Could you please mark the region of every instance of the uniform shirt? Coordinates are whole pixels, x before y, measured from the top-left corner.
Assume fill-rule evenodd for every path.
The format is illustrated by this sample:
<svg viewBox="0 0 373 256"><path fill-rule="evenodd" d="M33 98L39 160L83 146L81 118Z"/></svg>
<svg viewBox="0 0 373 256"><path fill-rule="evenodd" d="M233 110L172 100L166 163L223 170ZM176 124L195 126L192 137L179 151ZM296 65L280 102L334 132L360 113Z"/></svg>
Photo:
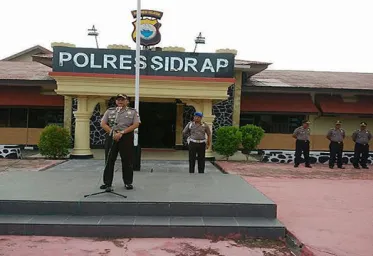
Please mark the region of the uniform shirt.
<svg viewBox="0 0 373 256"><path fill-rule="evenodd" d="M352 138L354 142L361 144L368 144L372 137L371 133L367 130L361 130L359 129L352 134Z"/></svg>
<svg viewBox="0 0 373 256"><path fill-rule="evenodd" d="M184 128L183 133L185 136L189 131L190 133L190 139L199 140L204 140L206 139L205 135L206 133L209 137L211 133L209 126L206 123L202 122L201 124L197 124L194 122L189 122L187 126Z"/></svg>
<svg viewBox="0 0 373 256"><path fill-rule="evenodd" d="M296 136L296 139L299 140L308 141L310 136L310 130L309 128L305 129L303 126L299 126L301 127L296 128L293 133L294 136Z"/></svg>
<svg viewBox="0 0 373 256"><path fill-rule="evenodd" d="M102 121L106 122L112 129L119 131L121 131L129 127L135 123L139 122L140 124L140 119L139 115L135 109L127 107L128 108L123 108L118 112L117 113L117 108L109 108L105 113L102 119ZM115 121L116 119L116 123L115 125Z"/></svg>
<svg viewBox="0 0 373 256"><path fill-rule="evenodd" d="M327 138L334 142L343 142L343 141L345 137L345 131L343 129L339 129L333 128L332 129L331 128L327 134Z"/></svg>

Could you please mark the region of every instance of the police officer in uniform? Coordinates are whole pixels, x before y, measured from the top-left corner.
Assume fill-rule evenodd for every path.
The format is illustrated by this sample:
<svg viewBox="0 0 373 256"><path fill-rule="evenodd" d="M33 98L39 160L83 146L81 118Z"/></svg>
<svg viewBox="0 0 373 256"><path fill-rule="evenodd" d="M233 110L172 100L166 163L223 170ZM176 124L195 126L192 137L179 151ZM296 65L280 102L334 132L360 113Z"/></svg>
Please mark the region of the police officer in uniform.
<svg viewBox="0 0 373 256"><path fill-rule="evenodd" d="M302 126L299 127L294 130L293 134L293 138L296 138L295 161L294 167L296 168L300 165L301 157L302 153L303 153L305 161L305 166L308 168L312 168L309 161L310 141L309 142L310 132L309 126L310 122L307 120L302 121Z"/></svg>
<svg viewBox="0 0 373 256"><path fill-rule="evenodd" d="M372 137L372 134L366 129L367 123L363 122L361 122L360 127L360 129L356 131L352 134L352 138L355 143L354 154L354 160L353 167L360 170L359 163L363 169L368 169L367 162L368 157L369 153L369 143Z"/></svg>
<svg viewBox="0 0 373 256"><path fill-rule="evenodd" d="M205 165L205 151L211 144L211 131L209 127L206 123L201 121L203 116L202 112L196 112L194 116L193 122L189 122L186 126L183 131L183 136L189 135L188 139L189 149L189 173L194 173L195 169L196 155L198 155L198 173L204 173ZM206 138L206 133L207 135L207 141Z"/></svg>
<svg viewBox="0 0 373 256"><path fill-rule="evenodd" d="M330 142L329 146L330 152L329 167L333 170L335 164L336 158L337 156L337 164L338 168L343 169L344 169L342 165L343 165L342 159L343 149L343 141L345 137L345 132L341 127L341 122L337 121L335 125L335 128L330 129L327 134L327 139L331 141Z"/></svg>
<svg viewBox="0 0 373 256"><path fill-rule="evenodd" d="M116 97L116 108L109 108L105 113L101 121L101 126L107 133L105 143L105 161L106 163L103 176L104 183L99 189L106 189L111 187L113 179L115 161L119 152L122 164L122 178L126 189L133 189L133 155L134 147L133 143L134 137L134 130L139 127L140 121L140 117L135 109L128 107L129 101L128 97L123 94L118 94Z"/></svg>

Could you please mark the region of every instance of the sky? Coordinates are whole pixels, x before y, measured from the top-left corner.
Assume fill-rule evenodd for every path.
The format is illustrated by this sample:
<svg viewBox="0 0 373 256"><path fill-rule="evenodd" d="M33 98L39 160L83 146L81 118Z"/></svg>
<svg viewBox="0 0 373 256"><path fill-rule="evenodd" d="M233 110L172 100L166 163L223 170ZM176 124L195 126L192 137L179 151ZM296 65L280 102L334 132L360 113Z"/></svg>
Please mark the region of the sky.
<svg viewBox="0 0 373 256"><path fill-rule="evenodd" d="M213 52L217 49L224 48L236 49L238 53L236 59L270 62L269 69L359 72L373 72L373 16L371 12L373 5L372 0L250 0L189 0L185 1L159 0L141 0L142 8L155 10L164 12L160 30L162 37L159 47L172 46L184 47L188 51L193 51L195 37L201 32L206 38L206 45L198 45L197 52ZM0 59L38 44L50 49L51 42L65 42L72 43L79 47L96 47L94 38L87 36L87 29L95 25L99 32L99 46L103 48L110 44L124 44L136 49L131 37L133 29L131 11L136 10L137 0L66 0L62 1L52 0L13 0L2 2L0 10Z"/></svg>

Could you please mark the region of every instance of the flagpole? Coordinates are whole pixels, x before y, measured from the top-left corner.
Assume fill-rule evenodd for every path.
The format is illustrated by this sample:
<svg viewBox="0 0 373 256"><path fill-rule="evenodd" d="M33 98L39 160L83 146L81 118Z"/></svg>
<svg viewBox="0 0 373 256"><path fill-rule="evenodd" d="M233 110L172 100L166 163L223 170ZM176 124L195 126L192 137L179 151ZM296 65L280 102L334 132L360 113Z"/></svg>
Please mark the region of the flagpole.
<svg viewBox="0 0 373 256"><path fill-rule="evenodd" d="M135 76L135 108L139 114L139 94L140 74L140 64L139 66L140 60L140 39L141 41L140 30L141 10L141 0L137 0L136 24L136 55ZM135 130L134 139L134 146L138 146L138 129Z"/></svg>

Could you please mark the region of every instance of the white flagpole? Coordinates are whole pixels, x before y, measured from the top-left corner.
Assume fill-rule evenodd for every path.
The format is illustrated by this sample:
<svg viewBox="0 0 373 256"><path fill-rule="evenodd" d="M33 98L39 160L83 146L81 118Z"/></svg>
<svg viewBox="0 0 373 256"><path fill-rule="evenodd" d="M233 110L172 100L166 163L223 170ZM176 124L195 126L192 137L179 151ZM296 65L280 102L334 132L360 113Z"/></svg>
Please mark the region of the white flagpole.
<svg viewBox="0 0 373 256"><path fill-rule="evenodd" d="M139 94L140 74L140 64L139 66L140 60L140 38L141 40L140 34L140 30L141 10L141 0L137 0L137 12L136 19L137 17L136 24L136 66L135 73L136 71L135 78L135 108L139 114ZM134 146L138 146L138 129L135 130L134 139Z"/></svg>

